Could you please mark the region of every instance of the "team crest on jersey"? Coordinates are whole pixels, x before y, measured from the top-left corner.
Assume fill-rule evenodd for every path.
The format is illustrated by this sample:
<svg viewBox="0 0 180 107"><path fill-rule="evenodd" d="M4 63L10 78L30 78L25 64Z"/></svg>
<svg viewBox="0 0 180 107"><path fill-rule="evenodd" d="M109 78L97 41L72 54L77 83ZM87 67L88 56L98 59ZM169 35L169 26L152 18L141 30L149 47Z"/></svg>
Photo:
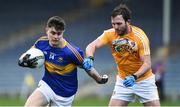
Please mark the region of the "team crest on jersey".
<svg viewBox="0 0 180 107"><path fill-rule="evenodd" d="M117 38L119 39L115 39L112 43L113 47L117 53L118 52L120 54L124 54L126 52L131 53L135 53L137 50L137 43L129 39L125 38Z"/></svg>
<svg viewBox="0 0 180 107"><path fill-rule="evenodd" d="M64 60L62 59L64 58L60 57L58 58L58 62L62 62Z"/></svg>

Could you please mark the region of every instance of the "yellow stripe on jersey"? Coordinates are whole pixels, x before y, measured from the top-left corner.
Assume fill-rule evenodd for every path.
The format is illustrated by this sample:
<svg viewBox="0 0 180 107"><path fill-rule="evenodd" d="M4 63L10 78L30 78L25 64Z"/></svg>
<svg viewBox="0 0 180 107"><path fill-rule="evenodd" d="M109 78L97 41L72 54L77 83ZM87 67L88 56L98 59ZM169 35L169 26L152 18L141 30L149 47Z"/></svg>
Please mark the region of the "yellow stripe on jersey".
<svg viewBox="0 0 180 107"><path fill-rule="evenodd" d="M83 59L79 52L75 49L67 42L67 47L73 52L77 59L81 62L83 62Z"/></svg>
<svg viewBox="0 0 180 107"><path fill-rule="evenodd" d="M73 64L69 64L65 66L62 66L56 65L50 62L46 61L45 62L45 67L49 72L53 73L57 73L61 75L62 75L72 72L76 67L77 66Z"/></svg>
<svg viewBox="0 0 180 107"><path fill-rule="evenodd" d="M36 48L34 45L30 48Z"/></svg>
<svg viewBox="0 0 180 107"><path fill-rule="evenodd" d="M137 36L141 41L143 45L144 49L144 53L145 55L149 55L150 53L149 46L150 45L146 43L148 43L146 38L145 37L146 35L142 32L141 32L137 29L134 27L134 32L135 36Z"/></svg>
<svg viewBox="0 0 180 107"><path fill-rule="evenodd" d="M43 36L38 39L39 40L48 40L48 37L47 36Z"/></svg>
<svg viewBox="0 0 180 107"><path fill-rule="evenodd" d="M48 39L48 37L47 36L43 36L39 38L35 43L35 45L38 41L43 40L47 41Z"/></svg>

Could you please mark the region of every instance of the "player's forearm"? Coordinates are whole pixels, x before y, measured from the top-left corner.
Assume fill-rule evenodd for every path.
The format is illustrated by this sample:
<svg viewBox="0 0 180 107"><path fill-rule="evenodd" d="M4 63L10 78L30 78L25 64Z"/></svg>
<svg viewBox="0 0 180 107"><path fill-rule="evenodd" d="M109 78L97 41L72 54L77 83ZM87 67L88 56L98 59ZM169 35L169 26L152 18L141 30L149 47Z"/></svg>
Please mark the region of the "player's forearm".
<svg viewBox="0 0 180 107"><path fill-rule="evenodd" d="M143 64L137 72L133 74L137 76L137 78L144 74L146 72L150 69L151 69L151 62L144 62Z"/></svg>
<svg viewBox="0 0 180 107"><path fill-rule="evenodd" d="M93 42L89 44L86 48L86 54L87 58L89 56L94 56L94 55L96 48L95 43Z"/></svg>
<svg viewBox="0 0 180 107"><path fill-rule="evenodd" d="M141 60L143 63L141 67L139 69L134 75L138 76L137 77L137 78L144 74L146 72L150 69L151 69L151 60L150 55L144 55L146 56L141 56Z"/></svg>
<svg viewBox="0 0 180 107"><path fill-rule="evenodd" d="M100 83L98 82L102 80L100 79L102 79L100 75L96 70L95 68L92 68L91 71L87 72L89 76L90 76L98 83Z"/></svg>

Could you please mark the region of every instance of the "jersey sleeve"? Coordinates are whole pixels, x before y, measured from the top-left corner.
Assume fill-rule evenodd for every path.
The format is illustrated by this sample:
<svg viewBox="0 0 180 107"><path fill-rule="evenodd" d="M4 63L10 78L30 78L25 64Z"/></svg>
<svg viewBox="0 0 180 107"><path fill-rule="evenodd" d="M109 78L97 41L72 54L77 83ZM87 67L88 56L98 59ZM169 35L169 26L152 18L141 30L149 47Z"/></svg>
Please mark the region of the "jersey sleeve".
<svg viewBox="0 0 180 107"><path fill-rule="evenodd" d="M41 37L36 41L32 47L34 47L40 49L44 46L44 42L42 41L48 41L48 40L47 36L43 36Z"/></svg>
<svg viewBox="0 0 180 107"><path fill-rule="evenodd" d="M107 44L109 42L108 35L106 31L105 31L97 38L105 44Z"/></svg>
<svg viewBox="0 0 180 107"><path fill-rule="evenodd" d="M83 62L84 56L84 52L79 48L71 44L67 43L67 47L68 47L70 52L69 53L69 57L70 57L72 62L77 65L81 67Z"/></svg>
<svg viewBox="0 0 180 107"><path fill-rule="evenodd" d="M139 42L139 55L142 56L146 55L150 55L150 44L148 39L145 33L142 31L139 36L140 41Z"/></svg>
<svg viewBox="0 0 180 107"><path fill-rule="evenodd" d="M82 50L78 50L78 51L73 52L72 57L73 62L77 65L81 67L83 62L84 56L84 54Z"/></svg>

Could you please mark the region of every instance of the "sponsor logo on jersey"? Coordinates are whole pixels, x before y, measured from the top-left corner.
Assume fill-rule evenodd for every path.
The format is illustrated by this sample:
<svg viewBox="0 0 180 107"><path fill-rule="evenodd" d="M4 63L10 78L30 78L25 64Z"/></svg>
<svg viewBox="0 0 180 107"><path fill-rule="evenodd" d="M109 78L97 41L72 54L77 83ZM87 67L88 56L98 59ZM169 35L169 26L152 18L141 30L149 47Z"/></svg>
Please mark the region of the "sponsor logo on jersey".
<svg viewBox="0 0 180 107"><path fill-rule="evenodd" d="M129 39L125 38L119 38L117 39L116 39L112 42L114 50L118 53L120 54L124 54L124 52L133 53L137 51L137 43Z"/></svg>

